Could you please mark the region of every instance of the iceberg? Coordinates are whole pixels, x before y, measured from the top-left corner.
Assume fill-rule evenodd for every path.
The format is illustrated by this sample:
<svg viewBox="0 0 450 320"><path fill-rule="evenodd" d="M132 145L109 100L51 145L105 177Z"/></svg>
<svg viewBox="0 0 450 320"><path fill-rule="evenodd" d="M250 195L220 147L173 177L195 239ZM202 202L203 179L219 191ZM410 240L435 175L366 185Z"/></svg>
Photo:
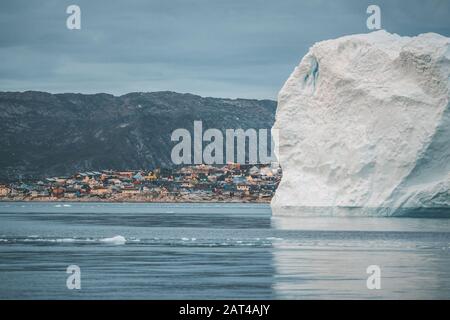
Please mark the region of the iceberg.
<svg viewBox="0 0 450 320"><path fill-rule="evenodd" d="M283 171L282 179L271 204L274 215L328 212L333 215L371 215L398 216L425 209L438 209L450 214L450 108L449 104L450 80L450 38L433 33L420 34L414 37L404 37L381 30L372 33L346 36L337 39L319 42L313 45L290 76L279 93L275 125L278 136L278 159Z"/></svg>
<svg viewBox="0 0 450 320"><path fill-rule="evenodd" d="M104 238L100 240L102 242L115 245L122 245L126 243L126 238L120 235L115 236L110 238Z"/></svg>

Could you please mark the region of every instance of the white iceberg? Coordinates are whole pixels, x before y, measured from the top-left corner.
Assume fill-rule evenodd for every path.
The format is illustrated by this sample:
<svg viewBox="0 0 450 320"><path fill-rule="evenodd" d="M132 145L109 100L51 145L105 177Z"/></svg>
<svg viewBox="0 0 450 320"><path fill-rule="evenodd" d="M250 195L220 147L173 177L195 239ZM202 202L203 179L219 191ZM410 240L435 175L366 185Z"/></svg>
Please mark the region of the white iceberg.
<svg viewBox="0 0 450 320"><path fill-rule="evenodd" d="M99 241L110 244L118 245L122 245L126 243L126 238L120 235L115 236L110 238L104 238Z"/></svg>
<svg viewBox="0 0 450 320"><path fill-rule="evenodd" d="M450 78L450 38L432 33L422 34L415 37L403 37L383 31L354 35L317 43L313 46L295 69L279 93L275 127L279 131L278 159L283 170L283 176L272 202L273 214L301 214L299 208L310 208L315 213L326 207L333 214L346 214L353 211L357 214L400 215L410 209L425 208L441 208L450 212L450 108L449 104ZM356 211L340 210L357 207Z"/></svg>

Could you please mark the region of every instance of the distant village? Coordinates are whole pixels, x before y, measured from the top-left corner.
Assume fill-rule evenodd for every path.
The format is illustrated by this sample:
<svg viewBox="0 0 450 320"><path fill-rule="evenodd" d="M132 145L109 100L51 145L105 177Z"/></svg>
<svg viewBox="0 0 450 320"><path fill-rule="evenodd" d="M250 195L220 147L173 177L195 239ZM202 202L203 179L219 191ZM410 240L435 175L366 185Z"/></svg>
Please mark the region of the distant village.
<svg viewBox="0 0 450 320"><path fill-rule="evenodd" d="M77 173L71 176L54 177L32 182L19 182L7 184L0 184L0 201L94 201L117 202L270 202L281 178L281 170L276 162L270 165L254 165L230 163L224 166L198 165L181 167L174 169L137 170L121 171L107 170Z"/></svg>

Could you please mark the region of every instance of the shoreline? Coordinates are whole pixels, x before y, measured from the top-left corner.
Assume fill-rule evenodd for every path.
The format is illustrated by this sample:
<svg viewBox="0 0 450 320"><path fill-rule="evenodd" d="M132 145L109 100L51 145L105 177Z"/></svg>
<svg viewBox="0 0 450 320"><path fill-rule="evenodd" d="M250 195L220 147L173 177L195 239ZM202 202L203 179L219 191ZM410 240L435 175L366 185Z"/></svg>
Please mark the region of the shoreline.
<svg viewBox="0 0 450 320"><path fill-rule="evenodd" d="M109 199L94 198L88 199L67 199L49 198L44 199L0 199L0 203L7 203L30 202L39 203L52 202L69 203L67 202L76 203L152 203L165 204L188 203L209 204L207 203L216 204L240 203L249 204L270 204L272 199L245 200L222 200L214 199L216 200L196 199L175 199L177 200L171 199L150 201L145 199L117 199L113 200Z"/></svg>

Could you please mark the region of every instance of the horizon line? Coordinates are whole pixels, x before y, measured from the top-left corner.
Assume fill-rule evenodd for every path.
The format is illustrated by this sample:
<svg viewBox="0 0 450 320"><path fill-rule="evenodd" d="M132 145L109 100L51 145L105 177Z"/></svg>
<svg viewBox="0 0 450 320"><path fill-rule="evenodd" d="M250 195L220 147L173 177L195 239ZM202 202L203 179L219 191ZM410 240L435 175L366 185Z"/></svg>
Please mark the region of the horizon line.
<svg viewBox="0 0 450 320"><path fill-rule="evenodd" d="M206 99L210 98L214 99L237 100L243 100L266 101L270 101L277 102L277 99L263 98L255 98L223 97L205 96L198 94L187 92L181 92L169 90L145 91L133 91L129 92L119 95L114 94L105 92L89 93L77 92L54 92L38 90L34 90L30 89L31 90L18 91L0 90L0 94L3 93L21 93L19 94L28 93L41 93L53 95L60 95L69 94L89 96L100 95L107 95L112 96L116 98L120 98L132 94L143 94L166 93L172 93L180 95L188 95Z"/></svg>

